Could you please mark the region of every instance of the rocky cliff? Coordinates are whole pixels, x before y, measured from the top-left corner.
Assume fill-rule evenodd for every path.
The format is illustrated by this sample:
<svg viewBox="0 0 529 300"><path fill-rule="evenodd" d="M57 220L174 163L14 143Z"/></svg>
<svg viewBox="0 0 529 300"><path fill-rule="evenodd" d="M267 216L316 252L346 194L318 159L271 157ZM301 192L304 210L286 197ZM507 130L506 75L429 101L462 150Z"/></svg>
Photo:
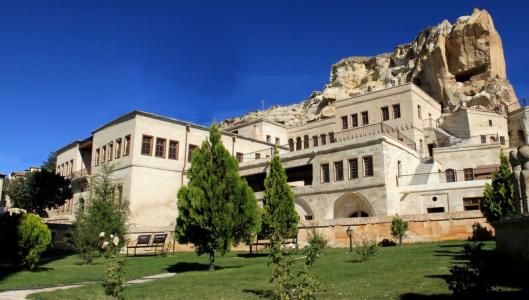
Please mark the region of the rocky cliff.
<svg viewBox="0 0 529 300"><path fill-rule="evenodd" d="M243 116L223 121L220 126L226 127L260 118L267 118L291 126L298 125L333 114L333 105L335 101L378 90L411 82L418 86L442 104L444 111L448 113L454 110L463 102L468 106L478 106L498 110L508 106L512 109L518 107L516 95L506 76L506 69L501 39L494 26L492 18L487 11L475 9L471 16L462 16L453 24L446 20L436 26L423 30L412 42L397 46L392 53L381 54L373 57L350 57L342 59L331 67L329 83L325 85L322 92L313 92L309 98L301 103L287 106L276 106L262 111L252 112Z"/></svg>

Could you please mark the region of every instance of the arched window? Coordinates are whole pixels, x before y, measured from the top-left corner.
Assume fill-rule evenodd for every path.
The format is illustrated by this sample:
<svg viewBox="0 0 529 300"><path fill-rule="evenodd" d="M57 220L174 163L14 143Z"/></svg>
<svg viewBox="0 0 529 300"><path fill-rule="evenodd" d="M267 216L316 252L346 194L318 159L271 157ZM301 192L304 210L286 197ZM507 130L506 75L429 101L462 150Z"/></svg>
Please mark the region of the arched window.
<svg viewBox="0 0 529 300"><path fill-rule="evenodd" d="M297 137L296 140L296 150L301 150L302 148L302 142L301 137Z"/></svg>
<svg viewBox="0 0 529 300"><path fill-rule="evenodd" d="M446 168L445 173L446 182L454 182L456 181L455 174L455 170L453 169L447 169Z"/></svg>
<svg viewBox="0 0 529 300"><path fill-rule="evenodd" d="M294 151L294 141L291 137L288 141L289 146L289 150L292 151Z"/></svg>
<svg viewBox="0 0 529 300"><path fill-rule="evenodd" d="M496 143L496 138L493 136L492 135L489 139L490 143Z"/></svg>
<svg viewBox="0 0 529 300"><path fill-rule="evenodd" d="M304 137L304 149L310 148L309 147L309 137L310 136L306 135Z"/></svg>

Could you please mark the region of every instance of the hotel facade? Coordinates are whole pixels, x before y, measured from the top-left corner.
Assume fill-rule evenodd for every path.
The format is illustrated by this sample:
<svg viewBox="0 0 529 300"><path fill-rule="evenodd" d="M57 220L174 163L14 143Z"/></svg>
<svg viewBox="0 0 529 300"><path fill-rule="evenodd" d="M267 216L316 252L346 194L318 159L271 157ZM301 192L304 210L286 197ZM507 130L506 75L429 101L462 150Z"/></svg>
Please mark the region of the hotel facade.
<svg viewBox="0 0 529 300"><path fill-rule="evenodd" d="M474 222L483 222L479 207L485 184L490 182L491 173L499 167L499 153L527 142L527 121L529 117L529 109L523 107L510 112L505 107L494 111L461 105L455 112L443 113L440 104L415 85L411 83L334 102L333 113L300 126L288 128L282 124L264 119L260 119L222 129L222 143L239 162L240 175L248 181L260 202L263 198L264 182L273 148L278 147L281 159L296 198L296 207L303 226L322 226L334 244L340 245L344 237L343 226L355 225L368 234L375 227L374 236L382 238L388 235L387 224L393 216L400 215L412 221L417 220L417 228L428 228L429 238L421 238L422 229L411 230L412 240L424 240L458 238L468 235ZM208 137L208 128L187 122L140 111L133 111L94 130L89 138L72 142L57 151L57 173L71 178L74 195L65 205L49 211L49 223L72 224L77 212L90 204L90 177L98 173L102 164L114 165L114 178L117 184L116 200L129 202L130 216L129 230L132 235L144 232L173 232L177 213L177 190L187 183L186 172L189 168L193 151ZM458 225L461 235L452 234ZM444 223L432 224L440 220L449 220Z"/></svg>

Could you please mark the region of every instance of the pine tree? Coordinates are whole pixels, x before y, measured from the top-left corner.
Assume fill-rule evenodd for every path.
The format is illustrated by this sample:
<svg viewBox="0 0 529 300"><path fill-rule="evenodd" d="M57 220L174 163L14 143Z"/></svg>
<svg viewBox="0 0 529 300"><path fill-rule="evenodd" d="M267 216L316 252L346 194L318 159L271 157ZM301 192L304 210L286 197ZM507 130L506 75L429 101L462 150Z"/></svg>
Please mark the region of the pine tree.
<svg viewBox="0 0 529 300"><path fill-rule="evenodd" d="M481 203L480 208L483 214L489 222L490 221L499 220L507 216L511 215L515 212L514 199L514 187L511 170L510 170L508 157L502 152L500 155L500 161L501 163L499 171L492 173L492 184L486 184L484 194L484 198Z"/></svg>
<svg viewBox="0 0 529 300"><path fill-rule="evenodd" d="M176 221L175 234L180 243L191 243L195 245L197 254L209 254L209 270L213 272L216 250L223 256L229 249L231 244L249 240L259 229L259 224L257 212L257 204L252 190L239 176L237 162L224 147L221 141L221 135L217 126L213 125L210 130L209 139L205 140L200 147L193 151L192 164L187 174L189 181L187 186L183 186L179 191L177 205L179 214Z"/></svg>
<svg viewBox="0 0 529 300"><path fill-rule="evenodd" d="M270 163L269 172L265 180L265 188L263 202L264 209L263 224L263 234L268 237L280 235L283 238L296 234L299 217L295 210L294 197L293 193L287 182L287 177L285 171L282 167L277 148L274 151L274 155Z"/></svg>

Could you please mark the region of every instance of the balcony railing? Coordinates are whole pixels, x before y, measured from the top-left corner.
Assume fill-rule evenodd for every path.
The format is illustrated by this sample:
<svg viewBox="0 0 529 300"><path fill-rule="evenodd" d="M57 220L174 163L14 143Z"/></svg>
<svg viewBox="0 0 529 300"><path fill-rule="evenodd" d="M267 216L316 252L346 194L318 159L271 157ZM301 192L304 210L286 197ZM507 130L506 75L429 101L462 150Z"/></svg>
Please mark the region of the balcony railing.
<svg viewBox="0 0 529 300"><path fill-rule="evenodd" d="M492 178L492 173L499 170L499 166L491 166L489 167L471 168L460 170L448 169L443 172L422 173L397 176L397 185L400 186L425 185L445 183L468 181L490 179Z"/></svg>
<svg viewBox="0 0 529 300"><path fill-rule="evenodd" d="M383 134L390 137L394 138L398 140L412 149L416 150L416 143L410 138L403 134L401 130L393 128L389 126L384 123L378 123L374 124L351 129L347 130L341 131L335 134L336 141L352 140L353 139L371 135L379 134ZM412 125L409 126L412 128Z"/></svg>
<svg viewBox="0 0 529 300"><path fill-rule="evenodd" d="M71 180L77 180L87 176L91 173L89 169L84 169L74 172L68 176L67 177Z"/></svg>

